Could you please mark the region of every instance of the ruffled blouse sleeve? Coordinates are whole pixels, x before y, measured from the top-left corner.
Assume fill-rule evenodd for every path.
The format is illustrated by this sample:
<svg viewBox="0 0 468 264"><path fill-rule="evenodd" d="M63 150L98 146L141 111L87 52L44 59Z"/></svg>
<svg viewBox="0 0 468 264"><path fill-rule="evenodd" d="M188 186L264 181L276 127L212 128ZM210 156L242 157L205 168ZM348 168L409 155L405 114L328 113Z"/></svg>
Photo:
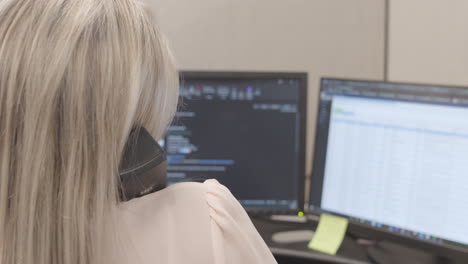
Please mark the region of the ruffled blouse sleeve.
<svg viewBox="0 0 468 264"><path fill-rule="evenodd" d="M208 204L211 223L211 228L212 244L215 264L245 264L276 263L276 261L265 243L255 228L247 214L243 208L226 187L220 184L215 180L209 180L204 183L206 190L206 200Z"/></svg>

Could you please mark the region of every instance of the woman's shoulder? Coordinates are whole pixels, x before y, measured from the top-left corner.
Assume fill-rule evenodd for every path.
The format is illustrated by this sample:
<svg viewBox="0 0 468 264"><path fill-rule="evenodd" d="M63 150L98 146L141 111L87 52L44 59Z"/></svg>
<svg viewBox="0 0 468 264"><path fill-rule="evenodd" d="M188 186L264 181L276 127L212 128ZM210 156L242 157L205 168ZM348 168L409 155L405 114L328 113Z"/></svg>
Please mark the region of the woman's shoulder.
<svg viewBox="0 0 468 264"><path fill-rule="evenodd" d="M222 195L231 196L233 195L230 192L225 186L221 184L216 180L210 179L202 183L198 182L186 182L174 184L160 191L126 202L126 204L131 205L142 202L149 202L153 203L160 200L166 200L173 201L174 199L181 200L205 200L213 197L209 195L214 193Z"/></svg>
<svg viewBox="0 0 468 264"><path fill-rule="evenodd" d="M154 263L155 258L160 263L213 263L212 234L212 210L210 204L212 197L210 193L221 187L219 183L210 181L203 183L181 183L172 185L161 191L128 201L121 205L121 220L135 250L129 254L137 254L142 263ZM176 253L183 252L183 254Z"/></svg>
<svg viewBox="0 0 468 264"><path fill-rule="evenodd" d="M159 192L126 202L122 209L125 221L142 258L148 261L158 259L162 263L183 263L275 263L273 256L251 222L246 212L226 187L214 180L209 180L202 183L182 183L173 185ZM175 252L185 252L179 255Z"/></svg>
<svg viewBox="0 0 468 264"><path fill-rule="evenodd" d="M122 211L128 213L149 215L153 214L156 216L163 212L167 215L169 213L186 215L196 211L196 215L189 218L198 217L210 216L213 209L231 208L236 206L237 201L226 187L215 180L208 180L203 183L190 182L174 184L158 192L151 194L123 203L121 207Z"/></svg>
<svg viewBox="0 0 468 264"><path fill-rule="evenodd" d="M173 193L177 194L180 193L184 193L186 197L187 195L202 196L203 200L210 197L205 195L215 192L222 192L226 195L232 196L230 192L225 186L221 184L215 179L211 179L203 182L204 183L194 182L187 182L175 184L170 186L161 192Z"/></svg>

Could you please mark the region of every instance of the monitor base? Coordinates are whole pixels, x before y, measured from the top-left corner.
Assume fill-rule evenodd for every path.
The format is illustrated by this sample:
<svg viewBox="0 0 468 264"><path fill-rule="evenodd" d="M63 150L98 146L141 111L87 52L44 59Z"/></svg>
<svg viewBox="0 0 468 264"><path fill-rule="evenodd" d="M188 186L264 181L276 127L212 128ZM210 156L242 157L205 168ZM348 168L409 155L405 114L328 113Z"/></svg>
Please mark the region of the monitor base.
<svg viewBox="0 0 468 264"><path fill-rule="evenodd" d="M306 243L311 240L315 233L314 231L310 230L294 230L290 231L283 231L272 234L271 238L273 242L281 244L296 243Z"/></svg>

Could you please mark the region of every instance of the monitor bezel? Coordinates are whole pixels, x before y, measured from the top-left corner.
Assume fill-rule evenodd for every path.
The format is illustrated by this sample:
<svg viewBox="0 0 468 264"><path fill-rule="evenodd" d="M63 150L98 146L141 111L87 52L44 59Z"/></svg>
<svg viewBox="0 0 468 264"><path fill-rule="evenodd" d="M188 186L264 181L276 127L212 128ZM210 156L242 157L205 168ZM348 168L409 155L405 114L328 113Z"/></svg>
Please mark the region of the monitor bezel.
<svg viewBox="0 0 468 264"><path fill-rule="evenodd" d="M468 248L449 244L437 244L412 237L405 236L398 233L389 231L353 220L350 215L343 215L335 212L324 210L313 202L309 194L309 200L306 201L305 212L310 215L319 215L322 213L328 213L348 218L350 224L348 228L348 233L355 236L379 241L384 240L403 244L410 247L426 250L445 256L465 257L468 252ZM461 88L468 89L468 87L449 85L419 83L403 82L394 82L362 79L348 78L322 77L320 80L320 89L318 89L317 100L316 116L319 116L320 112L320 96L324 88L324 81L348 81L374 83L382 84L407 85L426 87L428 86L459 89ZM320 156L319 149L315 147L319 140L319 121L317 117L315 124L314 150L312 173L310 183L310 193L313 190L312 186L323 177L318 169L316 165L318 161L317 158Z"/></svg>
<svg viewBox="0 0 468 264"><path fill-rule="evenodd" d="M295 214L304 211L305 198L304 200L305 193L304 186L305 188L306 162L306 146L307 124L308 76L308 72L278 72L256 71L205 71L183 70L178 72L182 83L186 79L190 79L194 80L199 79L245 79L276 79L280 78L289 79L298 79L300 83L299 106L299 110L302 114L300 118L300 122L301 128L299 132L299 169L297 183L298 194L296 198L298 205L297 209L267 208L258 207L252 208L245 208L248 213L256 215L283 214Z"/></svg>

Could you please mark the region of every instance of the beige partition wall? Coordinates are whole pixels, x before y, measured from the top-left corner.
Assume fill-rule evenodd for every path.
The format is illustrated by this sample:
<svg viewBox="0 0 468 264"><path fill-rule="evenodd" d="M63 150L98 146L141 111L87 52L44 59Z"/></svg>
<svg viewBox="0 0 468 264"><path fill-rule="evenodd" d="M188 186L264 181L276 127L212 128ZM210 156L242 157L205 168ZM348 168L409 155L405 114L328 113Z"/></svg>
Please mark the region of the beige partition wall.
<svg viewBox="0 0 468 264"><path fill-rule="evenodd" d="M349 77L371 79L383 79L384 63L384 1L380 0L148 0L153 9L161 28L171 43L180 68L184 70L224 70L247 71L303 71L309 73L309 95L308 171L310 171L312 155L318 85L320 76Z"/></svg>
<svg viewBox="0 0 468 264"><path fill-rule="evenodd" d="M468 86L468 0L452 0L448 1L438 0L390 0L389 17L389 61L388 74L389 80L460 85Z"/></svg>

